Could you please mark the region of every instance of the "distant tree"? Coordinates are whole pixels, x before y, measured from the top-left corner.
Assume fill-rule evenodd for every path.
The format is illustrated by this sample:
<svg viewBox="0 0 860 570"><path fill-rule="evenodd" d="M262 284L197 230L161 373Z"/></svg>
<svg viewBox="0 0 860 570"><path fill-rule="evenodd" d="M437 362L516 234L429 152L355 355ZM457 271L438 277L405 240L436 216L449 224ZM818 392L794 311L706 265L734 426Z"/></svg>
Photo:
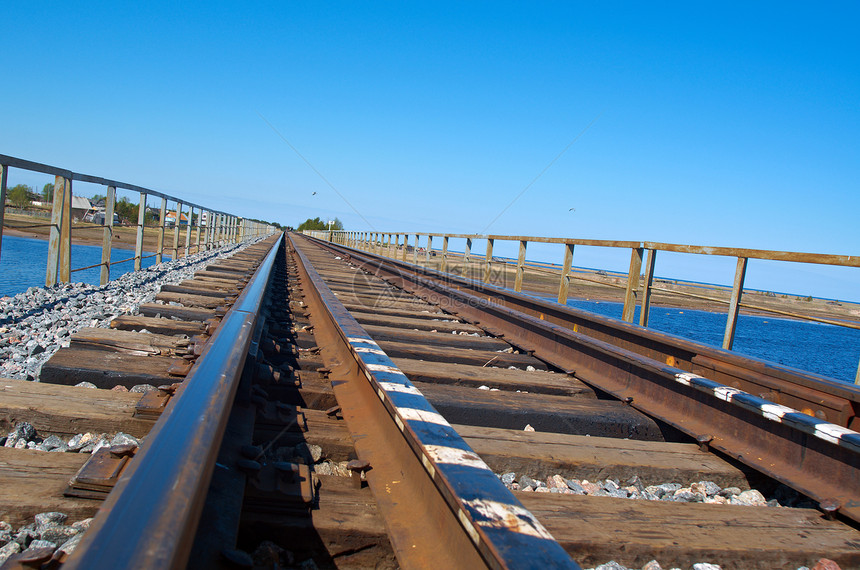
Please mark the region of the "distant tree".
<svg viewBox="0 0 860 570"><path fill-rule="evenodd" d="M312 230L319 230L326 229L326 224L318 217L312 219L308 219L304 222L303 222L298 226L297 231Z"/></svg>
<svg viewBox="0 0 860 570"><path fill-rule="evenodd" d="M137 223L138 213L138 205L132 203L127 197L123 197L115 203L115 212L123 223Z"/></svg>
<svg viewBox="0 0 860 570"><path fill-rule="evenodd" d="M10 201L15 207L21 208L25 208L31 204L32 188L23 184L19 184L9 189L7 193Z"/></svg>
<svg viewBox="0 0 860 570"><path fill-rule="evenodd" d="M328 230L329 226L328 221L321 220L319 217L312 219L308 219L297 227L297 231L310 230ZM331 225L331 230L343 230L343 223L337 218L334 218L333 222Z"/></svg>
<svg viewBox="0 0 860 570"><path fill-rule="evenodd" d="M53 201L54 187L54 183L46 183L43 187L41 194L41 198L43 202L50 203Z"/></svg>

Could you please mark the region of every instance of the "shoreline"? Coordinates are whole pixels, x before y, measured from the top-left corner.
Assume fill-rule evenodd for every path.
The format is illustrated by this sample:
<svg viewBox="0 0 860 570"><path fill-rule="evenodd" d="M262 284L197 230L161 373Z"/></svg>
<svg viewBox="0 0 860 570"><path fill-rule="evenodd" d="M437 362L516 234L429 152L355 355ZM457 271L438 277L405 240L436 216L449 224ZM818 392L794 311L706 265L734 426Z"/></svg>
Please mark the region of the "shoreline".
<svg viewBox="0 0 860 570"><path fill-rule="evenodd" d="M26 231L13 228L3 228L3 236L20 237L25 238L36 239L42 241L48 241L45 236L31 231ZM72 237L72 245L78 245L95 246L101 248L103 244L102 239L89 238L83 237ZM122 249L131 251L135 250L135 244L113 243L120 240L114 239L110 249Z"/></svg>
<svg viewBox="0 0 860 570"><path fill-rule="evenodd" d="M76 225L73 229L71 241L73 245L82 245L99 247L103 246L102 226ZM113 237L110 249L120 249L130 251L134 251L136 247L136 229L123 226L114 226ZM48 228L35 228L23 229L11 227L3 227L3 236L20 237L48 241ZM157 248L157 227L146 227L144 233L144 239L143 248L145 252L154 253ZM173 229L169 228L164 237L164 252L167 256L172 251L173 239ZM75 235L74 229L86 231L99 232L97 237ZM179 248L180 252L185 252L184 229L180 233ZM189 248L192 253L196 253L193 234Z"/></svg>

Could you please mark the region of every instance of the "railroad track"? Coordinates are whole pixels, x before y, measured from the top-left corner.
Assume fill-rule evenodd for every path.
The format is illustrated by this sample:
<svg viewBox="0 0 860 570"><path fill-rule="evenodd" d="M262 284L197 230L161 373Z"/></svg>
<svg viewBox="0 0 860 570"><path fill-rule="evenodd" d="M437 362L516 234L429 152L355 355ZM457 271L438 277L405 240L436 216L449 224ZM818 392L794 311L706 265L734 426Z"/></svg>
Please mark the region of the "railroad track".
<svg viewBox="0 0 860 570"><path fill-rule="evenodd" d="M141 315L116 320L113 332L83 331L44 366L41 384L6 382L0 419L11 427L24 418L45 435L120 431L144 439L140 447L116 443L88 456L5 448L0 485L0 519L24 525L37 513L62 510L74 520L98 514L72 554L37 543L6 564L61 564L65 568L136 567L266 567L307 565L346 567L577 567L615 560L636 569L655 559L666 568L710 561L726 568L796 568L828 557L845 568L860 567L860 534L857 529L858 443L855 433L858 395L852 388L562 307L291 234L286 241L274 240L201 272L190 282L162 289L159 303L141 307ZM732 505L756 496L749 485L799 508ZM163 386L142 396L104 389L143 383ZM58 385L97 380L98 391ZM39 471L54 483L38 483Z"/></svg>

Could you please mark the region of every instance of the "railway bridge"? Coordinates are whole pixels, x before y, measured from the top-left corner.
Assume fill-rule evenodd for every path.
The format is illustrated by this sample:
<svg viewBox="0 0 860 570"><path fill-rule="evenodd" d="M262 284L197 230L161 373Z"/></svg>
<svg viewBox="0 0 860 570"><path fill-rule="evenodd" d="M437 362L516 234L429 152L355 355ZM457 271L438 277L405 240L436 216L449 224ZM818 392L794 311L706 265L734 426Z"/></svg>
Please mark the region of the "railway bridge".
<svg viewBox="0 0 860 570"><path fill-rule="evenodd" d="M742 295L746 259L786 252L725 251L739 259L734 288L725 292L730 309L722 350L646 328L654 259L668 244L618 243L632 252L621 321L522 293L527 238L516 236L522 255L504 264L515 277L513 289L492 284L493 244L503 236L486 236L488 253L476 262L485 275L468 272L472 245L455 257L447 241L435 257L429 235L426 247L354 232L298 234L232 221L202 240L204 250L231 243L231 256L204 261L192 278L163 286L154 299L100 327L81 327L41 368L39 382L10 379L0 381L0 424L7 435L0 450L0 510L3 568L267 568L294 567L516 568L579 567L674 568L709 563L725 568L860 568L860 436L857 431L860 390L857 386L742 356L729 350ZM566 300L571 282L574 243L566 243L563 264L538 269L557 279L559 300ZM789 261L855 263L839 256L815 260L794 253ZM80 174L57 173L59 189ZM61 248L48 267L63 267ZM641 324L631 323L638 300ZM51 222L61 237L63 217ZM187 258L193 229L184 236Z"/></svg>

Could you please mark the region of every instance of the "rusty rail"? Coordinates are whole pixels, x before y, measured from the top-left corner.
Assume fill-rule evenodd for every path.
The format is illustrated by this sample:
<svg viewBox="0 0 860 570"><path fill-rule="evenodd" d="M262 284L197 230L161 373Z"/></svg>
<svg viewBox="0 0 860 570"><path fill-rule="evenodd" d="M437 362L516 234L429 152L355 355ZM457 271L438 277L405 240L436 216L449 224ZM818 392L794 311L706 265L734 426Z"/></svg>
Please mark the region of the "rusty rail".
<svg viewBox="0 0 860 570"><path fill-rule="evenodd" d="M625 322L633 322L638 299L640 306L639 325L648 326L652 292L657 291L727 304L728 310L722 348L732 350L740 307L806 320L851 328L860 328L858 324L840 320L824 319L742 302L748 259L755 259L849 267L860 267L860 256L823 254L740 248L715 247L649 242L598 240L525 236L482 235L472 234L359 232L355 231L309 231L305 234L332 242L384 255L391 250L393 237L394 254L388 257L396 257L401 235L403 235L402 261L406 262L408 237L414 234L413 264L418 264L418 244L421 236L427 236L423 262L429 263L431 254L435 255L433 237L442 237L440 270L447 273L448 258L453 254L448 251L449 238L466 239L466 247L462 255L465 265L471 261L473 240L486 240L486 250L483 283L490 283L492 262L515 266L515 291L521 292L526 268L525 257L528 243L564 244L564 258L559 271L559 285L558 302L566 305L570 283L577 277L571 270L575 246L585 246L630 249L630 267L627 273L622 318ZM729 301L661 287L654 286L654 269L658 251L704 255L735 257L737 262ZM519 243L519 252L516 264L492 257L495 241L511 241ZM854 382L860 386L860 360Z"/></svg>
<svg viewBox="0 0 860 570"><path fill-rule="evenodd" d="M108 497L83 540L64 567L68 569L121 568L185 568L232 403L254 335L263 322L260 311L276 258L284 243L280 236L220 325L177 393L170 401L141 448Z"/></svg>
<svg viewBox="0 0 860 570"><path fill-rule="evenodd" d="M721 451L819 501L837 505L840 514L860 522L860 478L856 477L860 463L860 434L841 426L809 415L680 368L675 360L685 358L691 364L711 359L714 371L734 367L733 373L770 381L778 389L788 391L796 380L799 384L797 398L820 382L818 395L845 399L851 425L855 425L854 407L860 399L860 389L810 376L805 378L781 367L761 364L715 349L689 353L697 345L683 340L665 360L654 357L670 348L675 338L618 322L612 331L613 320L592 317L592 328L584 331L589 314L489 285L469 282L447 274L325 243L341 255L349 255L352 262L395 285L480 326L491 333L599 389L629 403L637 409L676 428L713 449ZM597 337L600 330L619 336L617 344ZM743 363L749 361L751 370L743 371ZM554 323L564 316L569 319L563 324ZM812 394L810 404L819 396Z"/></svg>
<svg viewBox="0 0 860 570"><path fill-rule="evenodd" d="M341 303L312 266L298 244L298 267L316 336L327 362L337 363L329 372L332 385L350 430L361 435L353 438L359 458L369 463L368 480L378 507L385 518L391 541L401 566L408 567L572 568L579 568L542 525L522 505L395 365Z"/></svg>

